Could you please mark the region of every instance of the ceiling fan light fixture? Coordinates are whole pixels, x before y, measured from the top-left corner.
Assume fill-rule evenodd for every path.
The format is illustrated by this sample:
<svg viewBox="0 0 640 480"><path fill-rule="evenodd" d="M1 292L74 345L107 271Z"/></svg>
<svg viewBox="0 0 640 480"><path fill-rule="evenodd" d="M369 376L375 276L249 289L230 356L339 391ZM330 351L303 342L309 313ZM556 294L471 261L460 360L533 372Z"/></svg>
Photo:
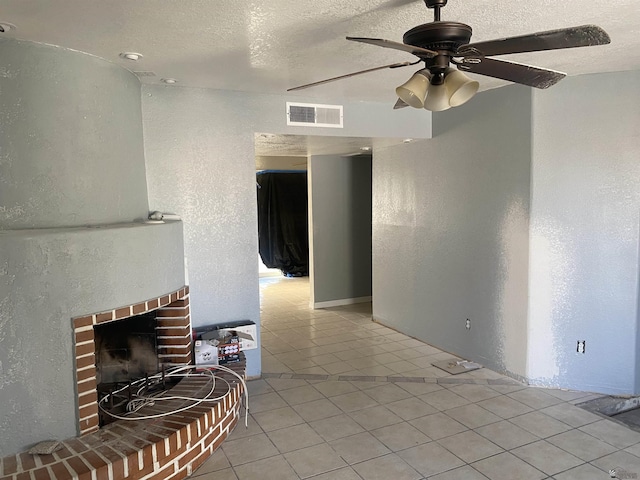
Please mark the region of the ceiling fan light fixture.
<svg viewBox="0 0 640 480"><path fill-rule="evenodd" d="M449 102L450 106L455 107L462 105L472 98L477 92L479 88L479 82L471 79L462 72L454 68L449 68L445 78L445 83L449 96Z"/></svg>
<svg viewBox="0 0 640 480"><path fill-rule="evenodd" d="M449 94L445 83L440 85L430 85L428 93L424 102L424 108L427 110L437 112L446 110L452 107L449 101Z"/></svg>
<svg viewBox="0 0 640 480"><path fill-rule="evenodd" d="M430 81L428 71L421 70L413 74L413 75L409 80L402 85L396 88L396 94L402 101L414 108L423 108Z"/></svg>

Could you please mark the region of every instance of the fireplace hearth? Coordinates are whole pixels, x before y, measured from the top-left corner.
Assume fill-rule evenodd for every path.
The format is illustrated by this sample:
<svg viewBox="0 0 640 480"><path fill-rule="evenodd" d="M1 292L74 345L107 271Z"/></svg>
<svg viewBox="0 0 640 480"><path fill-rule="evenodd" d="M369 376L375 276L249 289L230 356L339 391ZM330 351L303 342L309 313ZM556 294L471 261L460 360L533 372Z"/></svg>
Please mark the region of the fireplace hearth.
<svg viewBox="0 0 640 480"><path fill-rule="evenodd" d="M191 364L191 329L188 286L175 292L132 305L73 319L75 341L78 402L78 434L84 435L95 431L108 421L99 415L98 401L105 392L113 390L119 384L126 383L145 376L154 374L171 365Z"/></svg>

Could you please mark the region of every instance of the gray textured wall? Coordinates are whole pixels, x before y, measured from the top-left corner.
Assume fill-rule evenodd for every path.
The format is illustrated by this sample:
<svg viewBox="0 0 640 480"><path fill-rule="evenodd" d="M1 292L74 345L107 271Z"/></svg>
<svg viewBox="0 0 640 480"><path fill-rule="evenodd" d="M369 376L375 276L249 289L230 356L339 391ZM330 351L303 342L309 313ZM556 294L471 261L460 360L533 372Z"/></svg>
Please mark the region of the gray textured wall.
<svg viewBox="0 0 640 480"><path fill-rule="evenodd" d="M336 156L311 156L309 163L309 171L311 198L311 217L313 254L312 259L312 302L316 304L326 302L342 302L347 303L352 300L371 296L371 251L372 247L371 228L371 156L346 157Z"/></svg>
<svg viewBox="0 0 640 480"><path fill-rule="evenodd" d="M640 393L638 354L638 305L640 202L640 71L567 78L550 90L534 94L531 239L529 376L534 383L610 393ZM576 353L577 340L586 340L586 354Z"/></svg>
<svg viewBox="0 0 640 480"><path fill-rule="evenodd" d="M148 212L143 149L139 80L130 72L96 57L60 48L9 39L0 39L0 56L2 63L0 80L0 229L38 228L122 222L145 218Z"/></svg>
<svg viewBox="0 0 640 480"><path fill-rule="evenodd" d="M25 42L0 40L0 55L4 65L0 79L0 103L3 117L0 126L0 347L0 458L46 439L60 439L76 436L75 369L71 318L131 304L177 290L184 285L182 222L154 226L131 221L148 213L142 144L142 131L138 81L133 75L107 62L77 52ZM77 224L92 225L83 227L68 227Z"/></svg>
<svg viewBox="0 0 640 480"><path fill-rule="evenodd" d="M185 224L185 242L191 297L192 321L196 326L232 320L249 319L259 323L257 212L256 198L254 132L303 135L408 137L423 138L431 135L430 115L423 111L403 112L400 116L392 115L389 105L361 102L345 105L345 129L302 127L287 127L285 111L286 96L264 95L175 87L144 87L142 95L149 202L151 210L169 211L181 215ZM259 350L247 352L248 375L258 375L261 371ZM321 103L333 103L323 99L306 98L297 101Z"/></svg>
<svg viewBox="0 0 640 480"><path fill-rule="evenodd" d="M522 376L526 369L528 229L531 140L531 94L529 89L514 86L482 93L465 105L434 116L434 138L374 152L373 165L373 296L374 316L394 328L451 352L480 362L490 367ZM467 317L471 320L471 330L464 329Z"/></svg>
<svg viewBox="0 0 640 480"><path fill-rule="evenodd" d="M198 326L245 319L259 323L257 220L255 167L252 120L242 96L198 89L143 87L143 106L150 209L177 213L183 218L185 231L185 251L189 278L192 325ZM247 351L248 367L247 375L260 375L260 351Z"/></svg>

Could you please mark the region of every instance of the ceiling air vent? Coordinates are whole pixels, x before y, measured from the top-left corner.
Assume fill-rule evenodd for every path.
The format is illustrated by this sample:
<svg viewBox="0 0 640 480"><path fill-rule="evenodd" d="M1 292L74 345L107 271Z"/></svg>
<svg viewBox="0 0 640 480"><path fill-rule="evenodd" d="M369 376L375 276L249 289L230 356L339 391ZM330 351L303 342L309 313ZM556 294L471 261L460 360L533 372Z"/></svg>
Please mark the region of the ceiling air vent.
<svg viewBox="0 0 640 480"><path fill-rule="evenodd" d="M343 128L343 105L326 105L286 102L287 112L287 125L296 126L330 127L331 128Z"/></svg>
<svg viewBox="0 0 640 480"><path fill-rule="evenodd" d="M150 71L136 71L133 73L139 77L153 77L157 75L154 72Z"/></svg>

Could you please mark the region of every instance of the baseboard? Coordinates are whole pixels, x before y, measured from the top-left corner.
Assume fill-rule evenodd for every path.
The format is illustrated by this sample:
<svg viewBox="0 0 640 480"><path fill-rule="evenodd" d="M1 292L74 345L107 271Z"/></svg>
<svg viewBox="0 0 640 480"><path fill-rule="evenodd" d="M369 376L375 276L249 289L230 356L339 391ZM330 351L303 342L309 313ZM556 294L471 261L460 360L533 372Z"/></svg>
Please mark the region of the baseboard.
<svg viewBox="0 0 640 480"><path fill-rule="evenodd" d="M316 302L311 305L311 308L315 309L326 308L363 303L372 302L372 296L366 296L368 297L363 297L349 298L330 301L320 302Z"/></svg>

